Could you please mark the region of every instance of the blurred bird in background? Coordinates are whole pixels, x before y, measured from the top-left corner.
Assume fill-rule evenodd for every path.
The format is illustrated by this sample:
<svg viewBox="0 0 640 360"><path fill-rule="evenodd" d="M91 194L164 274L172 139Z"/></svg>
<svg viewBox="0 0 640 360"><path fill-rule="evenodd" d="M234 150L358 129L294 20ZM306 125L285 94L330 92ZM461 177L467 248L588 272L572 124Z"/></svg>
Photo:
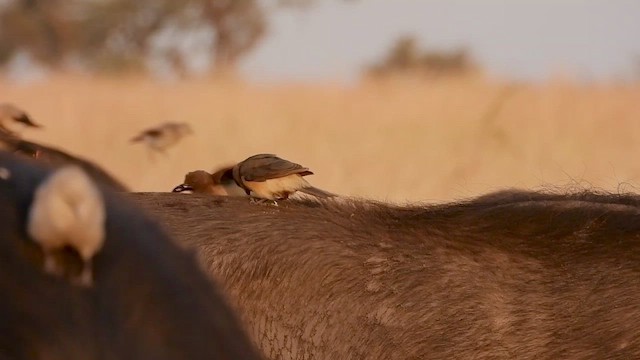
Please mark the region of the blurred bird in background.
<svg viewBox="0 0 640 360"><path fill-rule="evenodd" d="M34 122L27 113L13 104L9 103L0 103L0 131L13 136L18 136L18 129L26 127L35 128L41 128L42 126Z"/></svg>
<svg viewBox="0 0 640 360"><path fill-rule="evenodd" d="M166 150L174 146L182 140L185 136L193 134L193 131L190 125L186 123L167 122L155 127L144 130L135 137L131 139L131 143L144 143L150 151L149 155L151 160L154 160L153 153L161 153L166 156Z"/></svg>

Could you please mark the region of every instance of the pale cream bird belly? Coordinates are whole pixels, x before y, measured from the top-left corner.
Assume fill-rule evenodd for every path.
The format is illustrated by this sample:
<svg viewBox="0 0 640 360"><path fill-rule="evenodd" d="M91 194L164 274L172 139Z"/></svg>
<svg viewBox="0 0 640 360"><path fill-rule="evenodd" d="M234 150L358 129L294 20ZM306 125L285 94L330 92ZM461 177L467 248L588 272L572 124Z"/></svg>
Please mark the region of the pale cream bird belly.
<svg viewBox="0 0 640 360"><path fill-rule="evenodd" d="M253 182L244 180L244 184L251 190L253 196L270 200L278 200L295 192L302 188L309 187L310 185L303 177L297 174L271 179L261 182Z"/></svg>
<svg viewBox="0 0 640 360"><path fill-rule="evenodd" d="M216 189L216 195L233 196L239 196L243 197L247 196L244 190L238 186L234 183L232 184L227 184L215 185Z"/></svg>

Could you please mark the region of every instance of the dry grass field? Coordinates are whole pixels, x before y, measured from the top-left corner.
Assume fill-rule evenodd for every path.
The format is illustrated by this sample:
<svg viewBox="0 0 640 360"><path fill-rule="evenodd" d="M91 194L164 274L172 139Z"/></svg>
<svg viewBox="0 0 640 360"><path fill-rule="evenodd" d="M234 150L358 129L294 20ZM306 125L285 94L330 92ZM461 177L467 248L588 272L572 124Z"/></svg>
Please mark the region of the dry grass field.
<svg viewBox="0 0 640 360"><path fill-rule="evenodd" d="M579 85L555 80L544 84L512 86L476 78L458 79L426 83L399 80L383 84L364 83L350 88L327 84L307 85L262 85L196 80L173 83L163 83L141 78L99 78L59 76L40 83L21 85L0 82L0 100L13 102L24 108L47 129L23 133L25 137L64 148L98 162L137 191L167 191L180 182L185 172L195 169L211 169L218 165L240 160L258 152L270 152L310 167L317 174L308 178L314 185L342 194L400 202L452 200L507 187L537 188L542 187L598 188L613 191L640 191L640 163L634 155L640 154L640 85ZM145 148L127 143L137 131L163 121L188 121L197 132L154 163L150 162Z"/></svg>

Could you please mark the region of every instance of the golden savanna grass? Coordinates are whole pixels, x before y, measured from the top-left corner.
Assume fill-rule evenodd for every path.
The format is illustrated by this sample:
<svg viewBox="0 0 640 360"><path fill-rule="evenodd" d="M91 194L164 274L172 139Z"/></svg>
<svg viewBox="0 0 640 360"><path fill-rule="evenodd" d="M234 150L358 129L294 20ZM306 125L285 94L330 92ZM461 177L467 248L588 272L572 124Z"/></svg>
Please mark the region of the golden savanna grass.
<svg viewBox="0 0 640 360"><path fill-rule="evenodd" d="M315 185L337 193L400 202L456 199L507 187L533 188L554 186L593 187L615 191L636 191L640 176L640 89L637 85L580 85L556 80L536 85L510 85L479 78L454 79L431 82L401 80L382 83L365 82L351 87L324 84L308 85L263 85L205 80L164 83L138 77L103 78L70 76L55 76L44 82L22 85L0 82L0 101L14 102L25 109L47 129L25 133L25 137L64 148L98 162L137 191L168 191L182 180L185 172L196 169L210 170L219 165L241 160L255 153L270 152L309 167L317 174L308 178ZM141 145L132 145L127 141L140 130L163 121L188 121L197 132L155 163L149 162L147 151Z"/></svg>

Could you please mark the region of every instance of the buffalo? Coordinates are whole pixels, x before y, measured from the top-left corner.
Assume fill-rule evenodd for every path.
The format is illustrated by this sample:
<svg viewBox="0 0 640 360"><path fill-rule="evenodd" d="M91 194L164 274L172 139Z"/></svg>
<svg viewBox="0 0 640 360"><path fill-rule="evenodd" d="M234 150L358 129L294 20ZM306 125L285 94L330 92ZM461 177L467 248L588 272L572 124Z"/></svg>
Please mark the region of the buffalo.
<svg viewBox="0 0 640 360"><path fill-rule="evenodd" d="M141 193L129 195L139 204L157 216L180 245L197 250L201 262L225 289L252 337L269 359L640 359L640 198L636 196L588 192L572 194L558 194L509 190L463 201L441 204L401 206L356 199L292 200L277 207L252 204L245 198L163 193Z"/></svg>
<svg viewBox="0 0 640 360"><path fill-rule="evenodd" d="M154 221L122 195L114 192L107 185L99 186L90 181L76 182L68 177L69 192L57 192L55 186L46 192L39 191L55 175L58 182L64 183L64 176L88 176L78 172L41 166L34 160L0 151L0 292L0 359L40 359L53 360L72 359L260 359L259 354L222 294L204 272L193 255L177 246ZM40 232L30 231L44 221L61 234L76 235L76 244L83 244L77 234L83 234L82 221L91 221L92 211L86 207L95 206L97 198L104 210L105 219L92 223L101 224L101 247L96 247L92 260L92 283L88 286L77 286L64 276L78 271L80 261L73 248L58 253L58 260L68 272L56 275L46 272ZM31 217L33 207L66 212L45 211ZM100 195L96 197L90 186L95 186Z"/></svg>

